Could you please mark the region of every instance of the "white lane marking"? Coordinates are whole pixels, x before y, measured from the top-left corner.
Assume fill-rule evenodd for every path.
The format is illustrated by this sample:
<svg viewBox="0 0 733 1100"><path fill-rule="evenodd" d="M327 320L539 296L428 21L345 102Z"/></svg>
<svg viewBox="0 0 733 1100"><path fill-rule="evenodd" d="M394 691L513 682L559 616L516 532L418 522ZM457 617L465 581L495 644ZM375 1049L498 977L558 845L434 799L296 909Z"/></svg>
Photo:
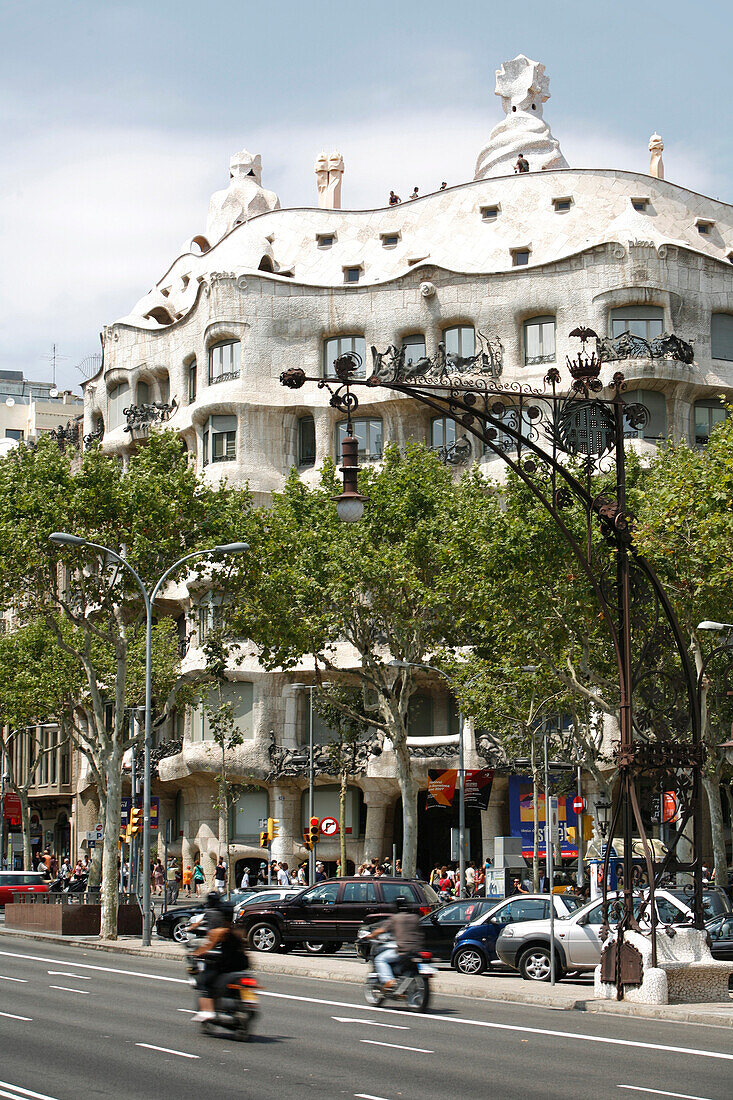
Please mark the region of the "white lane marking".
<svg viewBox="0 0 733 1100"><path fill-rule="evenodd" d="M196 1010L184 1009L185 1008L180 1008L176 1010L181 1013L190 1014L194 1015L196 1012Z"/></svg>
<svg viewBox="0 0 733 1100"><path fill-rule="evenodd" d="M709 1100L709 1098L694 1096L687 1094L682 1094L631 1085L620 1084L616 1086L621 1089L631 1090L654 1095L675 1098L678 1100Z"/></svg>
<svg viewBox="0 0 733 1100"><path fill-rule="evenodd" d="M5 1012L0 1012L0 1016L4 1017L23 1021L32 1022L32 1018Z"/></svg>
<svg viewBox="0 0 733 1100"><path fill-rule="evenodd" d="M145 1043L136 1043L135 1046L182 1057L190 1059L199 1059L198 1055L153 1045Z"/></svg>
<svg viewBox="0 0 733 1100"><path fill-rule="evenodd" d="M13 977L0 975L0 980L6 980L12 982L20 983L24 984L28 984L28 980L24 979L21 979Z"/></svg>
<svg viewBox="0 0 733 1100"><path fill-rule="evenodd" d="M92 980L90 976L85 976L76 974L72 972L64 972L60 971L48 970L47 973L50 976L64 976L74 978L78 980Z"/></svg>
<svg viewBox="0 0 733 1100"><path fill-rule="evenodd" d="M434 1053L434 1051L423 1048L419 1048L366 1039L359 1040L362 1044L373 1045L406 1051L430 1054Z"/></svg>
<svg viewBox="0 0 733 1100"><path fill-rule="evenodd" d="M25 1096L33 1098L33 1100L57 1100L55 1098L26 1089L6 1082L0 1081L0 1086L14 1090L15 1094L19 1093Z"/></svg>
<svg viewBox="0 0 733 1100"><path fill-rule="evenodd" d="M400 1030L409 1030L409 1026L402 1025L389 1024L366 1019L332 1016L333 1021L348 1023L360 1024Z"/></svg>
<svg viewBox="0 0 733 1100"><path fill-rule="evenodd" d="M371 1094L354 1094L356 1099L357 1100L387 1100L387 1098L379 1097L375 1096Z"/></svg>
<svg viewBox="0 0 733 1100"><path fill-rule="evenodd" d="M555 1030L535 1028L435 1014L421 1016L424 1021L462 1024L495 1030L515 1032L583 1041L600 1044L630 1047L723 1060L733 1061L733 1054L667 1045ZM307 997L260 990L260 996L284 999L311 1004L388 1014L393 1014L395 1010L378 1007L357 1005L353 1003ZM189 979L72 962L63 964L94 971L142 978L153 981L189 985ZM8 957L59 964L59 960L16 952L0 951L0 957Z"/></svg>
<svg viewBox="0 0 733 1100"><path fill-rule="evenodd" d="M733 1061L733 1054L660 1044L586 1034L476 1020L430 1013L421 1017L425 1021L462 1024L495 1030L547 1036L555 1038L570 1039L595 1043L698 1056L715 1059ZM311 1004L320 1004L331 1007L352 1008L358 1007L349 1003L260 990L260 996L299 1001ZM391 1013L395 1010L366 1006L361 1006L364 1011Z"/></svg>
<svg viewBox="0 0 733 1100"><path fill-rule="evenodd" d="M50 985L49 988L52 989L80 994L83 995L90 995L90 992L87 990L82 990L56 985Z"/></svg>

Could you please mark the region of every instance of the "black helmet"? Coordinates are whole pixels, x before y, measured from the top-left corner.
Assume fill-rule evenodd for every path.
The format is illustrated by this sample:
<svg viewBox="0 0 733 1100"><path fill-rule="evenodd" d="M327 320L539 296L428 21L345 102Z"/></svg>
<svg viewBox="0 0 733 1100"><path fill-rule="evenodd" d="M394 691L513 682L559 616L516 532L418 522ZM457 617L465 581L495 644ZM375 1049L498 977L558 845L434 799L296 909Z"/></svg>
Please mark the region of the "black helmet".
<svg viewBox="0 0 733 1100"><path fill-rule="evenodd" d="M208 893L206 899L206 904L207 908L219 908L221 903L220 895L217 892L213 891Z"/></svg>
<svg viewBox="0 0 733 1100"><path fill-rule="evenodd" d="M225 901L220 903L219 908L222 917L226 923L232 923L234 916L234 905L230 902Z"/></svg>

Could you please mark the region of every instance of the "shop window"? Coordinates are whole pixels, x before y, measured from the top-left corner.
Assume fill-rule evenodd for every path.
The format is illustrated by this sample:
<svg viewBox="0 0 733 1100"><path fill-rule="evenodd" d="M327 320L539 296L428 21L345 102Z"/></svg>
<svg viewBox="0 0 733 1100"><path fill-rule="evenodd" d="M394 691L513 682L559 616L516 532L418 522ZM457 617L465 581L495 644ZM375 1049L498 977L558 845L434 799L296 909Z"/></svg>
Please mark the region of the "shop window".
<svg viewBox="0 0 733 1100"><path fill-rule="evenodd" d="M334 370L334 362L341 356L349 352L356 353L360 358L361 364L354 376L360 378L365 378L366 343L364 337L360 335L347 335L325 339L323 346L323 373L325 378L332 378L336 377Z"/></svg>
<svg viewBox="0 0 733 1100"><path fill-rule="evenodd" d="M255 791L248 791L239 795L233 808L232 832L236 838L248 838L259 837L261 820L269 816L269 803L268 792L266 788L261 788Z"/></svg>
<svg viewBox="0 0 733 1100"><path fill-rule="evenodd" d="M314 790L314 814L320 818L329 816L339 820L339 784L333 784L319 785ZM363 795L360 789L350 785L347 790L345 812L345 832L350 839L357 839L361 834L361 808L363 804ZM306 788L301 795L301 826L304 831L308 827L309 817L309 793Z"/></svg>

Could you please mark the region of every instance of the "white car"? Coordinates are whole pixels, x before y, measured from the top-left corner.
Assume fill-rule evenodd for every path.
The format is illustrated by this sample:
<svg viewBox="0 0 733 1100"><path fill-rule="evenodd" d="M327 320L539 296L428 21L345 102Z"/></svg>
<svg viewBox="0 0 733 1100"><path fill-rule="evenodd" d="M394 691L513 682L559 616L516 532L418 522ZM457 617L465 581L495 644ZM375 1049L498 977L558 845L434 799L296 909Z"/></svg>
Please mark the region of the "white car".
<svg viewBox="0 0 733 1100"><path fill-rule="evenodd" d="M293 896L303 891L304 887L300 886L294 887L285 887L273 886L258 890L236 904L234 910L234 917L235 921L246 907L250 904L271 901L281 900Z"/></svg>
<svg viewBox="0 0 733 1100"><path fill-rule="evenodd" d="M556 974L558 980L568 971L592 971L600 962L603 944L600 935L603 919L603 904L601 898L590 902L567 917L556 919L554 923ZM550 981L550 923L549 919L511 924L504 928L496 941L496 953L501 962L519 971L525 980ZM654 892L658 919L665 924L690 924L693 912L684 902L667 890L661 889ZM609 901L622 895L609 895ZM643 899L639 894L638 903Z"/></svg>

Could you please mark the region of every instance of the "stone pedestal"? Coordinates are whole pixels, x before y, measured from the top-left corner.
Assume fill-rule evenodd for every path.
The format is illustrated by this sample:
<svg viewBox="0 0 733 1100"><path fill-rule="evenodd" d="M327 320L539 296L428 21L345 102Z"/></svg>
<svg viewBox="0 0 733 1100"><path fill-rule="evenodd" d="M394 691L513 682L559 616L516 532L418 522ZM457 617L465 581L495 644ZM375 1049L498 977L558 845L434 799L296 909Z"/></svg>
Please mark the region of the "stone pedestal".
<svg viewBox="0 0 733 1100"><path fill-rule="evenodd" d="M624 1001L643 1004L672 1004L712 1002L728 1003L728 985L730 976L733 972L733 964L713 959L707 944L706 931L689 928L675 928L671 937L663 930L657 932L657 967L651 966L652 952L650 936L629 932L623 938L641 953L643 962L643 977L641 986L624 986ZM601 981L601 967L597 966L594 973L594 994L596 999L616 1000L617 996L615 984Z"/></svg>

